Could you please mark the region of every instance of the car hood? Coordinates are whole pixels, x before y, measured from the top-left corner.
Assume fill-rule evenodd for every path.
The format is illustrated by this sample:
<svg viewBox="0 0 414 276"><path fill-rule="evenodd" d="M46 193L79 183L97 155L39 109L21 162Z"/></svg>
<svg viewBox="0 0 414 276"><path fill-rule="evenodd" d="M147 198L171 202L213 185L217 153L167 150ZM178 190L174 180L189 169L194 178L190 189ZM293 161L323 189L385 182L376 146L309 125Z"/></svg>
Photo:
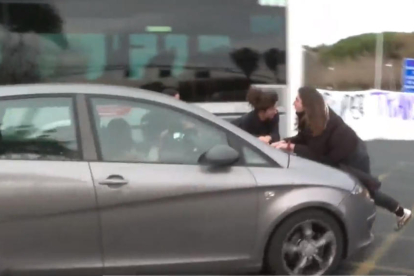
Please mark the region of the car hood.
<svg viewBox="0 0 414 276"><path fill-rule="evenodd" d="M290 155L290 161L289 168L287 168L288 158L287 153L283 161L280 157L280 152L278 152L277 156L279 164L285 168L283 172L290 176L291 184L304 185L302 184L318 185L331 186L333 187L351 191L355 188L356 182L354 177L338 169L294 155ZM279 151L274 149L272 150Z"/></svg>

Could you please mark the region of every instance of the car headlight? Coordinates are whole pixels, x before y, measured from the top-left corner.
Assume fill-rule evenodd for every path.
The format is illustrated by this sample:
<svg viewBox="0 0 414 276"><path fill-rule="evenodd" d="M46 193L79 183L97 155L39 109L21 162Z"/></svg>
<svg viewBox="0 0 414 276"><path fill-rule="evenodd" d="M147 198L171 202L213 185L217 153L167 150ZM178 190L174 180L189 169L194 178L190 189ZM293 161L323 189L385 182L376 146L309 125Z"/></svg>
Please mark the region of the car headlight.
<svg viewBox="0 0 414 276"><path fill-rule="evenodd" d="M369 193L368 189L367 189L361 185L357 183L356 184L352 192L352 194L356 195L360 195L365 197L371 199L370 193Z"/></svg>
<svg viewBox="0 0 414 276"><path fill-rule="evenodd" d="M355 184L355 186L353 190L352 189L352 194L356 194L354 195L360 194L364 192L364 188L359 184Z"/></svg>

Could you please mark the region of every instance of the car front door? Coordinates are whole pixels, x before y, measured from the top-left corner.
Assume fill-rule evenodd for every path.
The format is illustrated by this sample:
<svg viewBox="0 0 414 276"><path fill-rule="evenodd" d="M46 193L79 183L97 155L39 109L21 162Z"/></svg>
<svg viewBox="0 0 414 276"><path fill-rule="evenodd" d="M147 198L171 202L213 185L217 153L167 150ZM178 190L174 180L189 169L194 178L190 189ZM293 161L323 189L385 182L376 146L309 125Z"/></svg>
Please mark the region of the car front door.
<svg viewBox="0 0 414 276"><path fill-rule="evenodd" d="M0 149L0 269L7 275L7 271L14 275L19 272L27 272L31 275L45 275L47 271L53 275L60 272L72 272L78 275L102 275L102 263L99 239L98 215L91 173L87 162L83 161L77 132L74 96L69 95L53 96L22 97L2 98L0 102L1 137Z"/></svg>
<svg viewBox="0 0 414 276"><path fill-rule="evenodd" d="M105 273L127 273L201 271L217 271L233 264L244 263L251 257L255 240L257 204L256 182L249 170L242 166L234 166L219 170L212 170L197 163L198 157L213 145L228 143L226 134L220 129L202 120L168 107L146 102L137 101L129 98L106 98L102 96L90 97L90 106L94 115L94 122L101 151L101 160L90 164L97 191L98 204L101 214Z"/></svg>

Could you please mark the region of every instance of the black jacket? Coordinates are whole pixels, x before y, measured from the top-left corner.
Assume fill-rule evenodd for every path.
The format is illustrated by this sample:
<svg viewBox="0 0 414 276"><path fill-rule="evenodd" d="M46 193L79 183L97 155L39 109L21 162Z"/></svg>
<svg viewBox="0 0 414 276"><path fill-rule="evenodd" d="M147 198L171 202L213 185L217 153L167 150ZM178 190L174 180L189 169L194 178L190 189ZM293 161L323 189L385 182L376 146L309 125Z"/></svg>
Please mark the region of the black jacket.
<svg viewBox="0 0 414 276"><path fill-rule="evenodd" d="M349 127L333 110L329 109L329 119L325 129L319 136L313 136L308 128L302 122L298 126L298 134L293 137L287 138L284 140L290 140L295 146L294 152L298 155L304 157L317 160L323 163L326 163L334 165L344 162L357 148L360 139L352 128ZM297 113L298 121L301 122L301 119L304 115L304 113Z"/></svg>
<svg viewBox="0 0 414 276"><path fill-rule="evenodd" d="M299 124L298 129L298 133L295 137L286 138L285 141L290 140L292 144L295 144L294 152L299 156L332 166L347 172L359 179L370 191L374 191L380 188L381 184L378 180L370 175L370 162L368 152L364 141L359 138L355 131L344 122L341 117L337 115L334 111L329 108L329 119L325 129L319 136L313 136L308 128L303 124ZM297 113L299 123L304 113Z"/></svg>
<svg viewBox="0 0 414 276"><path fill-rule="evenodd" d="M254 110L231 122L235 125L249 133L257 137L270 135L272 138L271 143L275 142L280 140L279 127L279 114L277 113L271 120L261 121L259 118L257 111Z"/></svg>

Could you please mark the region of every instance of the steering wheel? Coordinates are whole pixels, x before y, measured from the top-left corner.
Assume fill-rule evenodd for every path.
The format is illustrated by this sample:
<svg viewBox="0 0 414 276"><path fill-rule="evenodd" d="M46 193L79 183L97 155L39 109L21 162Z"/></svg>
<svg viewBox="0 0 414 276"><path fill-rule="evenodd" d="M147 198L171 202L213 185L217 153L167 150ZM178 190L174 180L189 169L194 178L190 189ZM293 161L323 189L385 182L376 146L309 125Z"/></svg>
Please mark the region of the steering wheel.
<svg viewBox="0 0 414 276"><path fill-rule="evenodd" d="M173 132L169 132L162 138L159 152L160 154L160 160L163 161L174 160L172 161L181 160L191 162L198 159L198 158L201 153L197 146L197 133L195 129L185 129Z"/></svg>

